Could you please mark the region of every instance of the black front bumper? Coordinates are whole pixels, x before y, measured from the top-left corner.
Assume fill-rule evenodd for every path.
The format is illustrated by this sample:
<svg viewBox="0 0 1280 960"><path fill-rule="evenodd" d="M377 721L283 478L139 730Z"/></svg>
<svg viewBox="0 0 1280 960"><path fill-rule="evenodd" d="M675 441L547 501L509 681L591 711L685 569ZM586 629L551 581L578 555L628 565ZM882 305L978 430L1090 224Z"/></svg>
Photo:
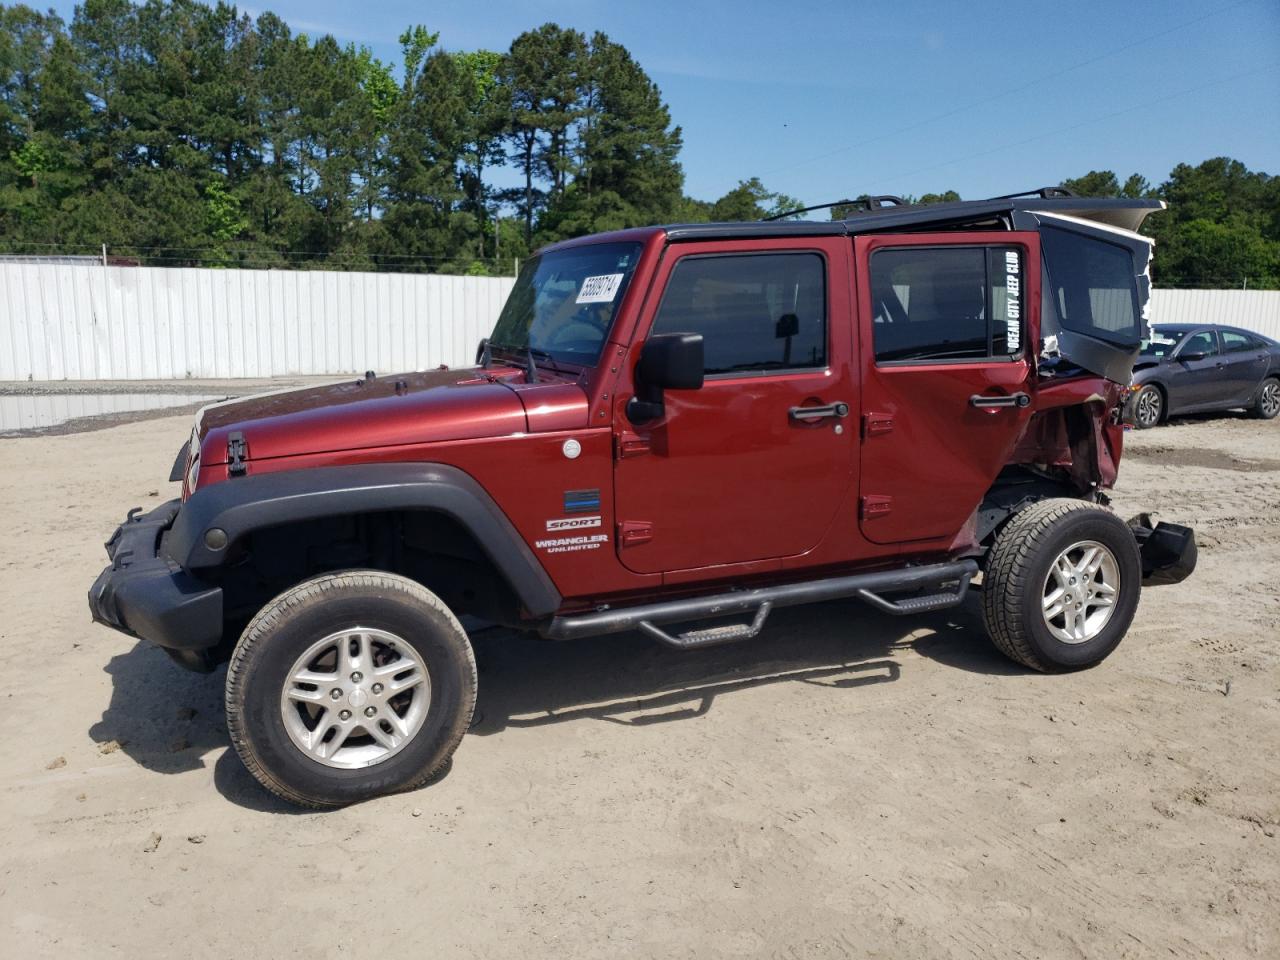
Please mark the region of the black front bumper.
<svg viewBox="0 0 1280 960"><path fill-rule="evenodd" d="M105 544L111 563L96 579L87 596L93 620L129 634L156 643L185 665L201 669L209 658L203 654L221 642L223 630L223 591L185 573L180 566L163 555L161 548L163 535L171 526L180 509L181 501L174 499L143 515L136 507Z"/></svg>

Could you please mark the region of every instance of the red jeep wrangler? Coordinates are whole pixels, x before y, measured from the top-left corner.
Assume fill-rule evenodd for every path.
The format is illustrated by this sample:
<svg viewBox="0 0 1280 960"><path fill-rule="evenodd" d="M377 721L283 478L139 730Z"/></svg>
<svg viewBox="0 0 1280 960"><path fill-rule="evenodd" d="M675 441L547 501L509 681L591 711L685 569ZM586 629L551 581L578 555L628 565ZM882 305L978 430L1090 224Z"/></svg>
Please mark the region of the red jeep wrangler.
<svg viewBox="0 0 1280 960"><path fill-rule="evenodd" d="M230 737L246 766L269 790L300 805L332 806L422 785L450 759L471 719L478 678L462 614L560 639L635 630L680 649L756 636L775 607L851 596L894 615L956 606L979 577L985 623L998 649L1030 669L1056 671L1089 667L1107 656L1131 625L1142 584L1178 582L1195 567L1192 531L1140 517L1126 524L1105 507L1121 453L1120 405L1144 331L1150 241L1134 232L1160 201L1088 199L1041 193L916 208L874 200L847 221L701 224L627 230L554 244L526 263L475 368L377 377L208 405L173 467L183 496L142 516L134 509L106 546L112 562L89 592L94 619L162 646L183 666L208 670L229 657L225 694Z"/></svg>

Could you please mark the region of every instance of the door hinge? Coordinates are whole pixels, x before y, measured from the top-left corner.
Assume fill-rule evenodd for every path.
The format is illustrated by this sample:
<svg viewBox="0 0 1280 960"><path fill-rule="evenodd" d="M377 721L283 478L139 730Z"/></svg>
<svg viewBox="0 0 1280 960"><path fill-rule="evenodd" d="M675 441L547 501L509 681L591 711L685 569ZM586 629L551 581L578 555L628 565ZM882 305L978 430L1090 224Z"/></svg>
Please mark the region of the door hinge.
<svg viewBox="0 0 1280 960"><path fill-rule="evenodd" d="M872 519L888 515L891 511L892 497L880 495L866 495L861 498L861 519L866 520Z"/></svg>
<svg viewBox="0 0 1280 960"><path fill-rule="evenodd" d="M229 476L240 476L247 473L247 443L242 432L236 431L229 434L227 449L227 467Z"/></svg>
<svg viewBox="0 0 1280 960"><path fill-rule="evenodd" d="M623 547L638 545L651 542L653 534L653 523L645 521L620 521L617 525L617 536L619 545Z"/></svg>
<svg viewBox="0 0 1280 960"><path fill-rule="evenodd" d="M877 413L871 412L863 415L863 438L891 433L894 427L894 419L892 415L884 413Z"/></svg>
<svg viewBox="0 0 1280 960"><path fill-rule="evenodd" d="M650 453L650 444L648 438L643 438L630 434L623 434L615 436L615 458L620 460L643 455Z"/></svg>

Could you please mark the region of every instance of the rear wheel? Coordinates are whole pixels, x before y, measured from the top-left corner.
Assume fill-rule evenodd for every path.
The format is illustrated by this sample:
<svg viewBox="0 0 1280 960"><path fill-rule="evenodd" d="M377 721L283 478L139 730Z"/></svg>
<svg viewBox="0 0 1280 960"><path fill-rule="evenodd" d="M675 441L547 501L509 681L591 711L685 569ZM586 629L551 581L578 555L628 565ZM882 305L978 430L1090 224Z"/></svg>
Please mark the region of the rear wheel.
<svg viewBox="0 0 1280 960"><path fill-rule="evenodd" d="M375 570L321 576L290 589L268 604L247 627L233 654L227 673L226 708L231 741L248 770L270 791L294 804L315 807L333 807L422 786L447 763L469 725L476 694L476 669L468 638L455 617L435 595L411 580Z"/></svg>
<svg viewBox="0 0 1280 960"><path fill-rule="evenodd" d="M995 645L1011 659L1035 670L1057 672L1085 668L1100 662L1118 645L1133 620L1141 588L1141 565L1136 541L1126 525L1107 509L1087 501L1051 498L1020 511L1001 532L989 552L984 573L983 596L985 624Z"/></svg>
<svg viewBox="0 0 1280 960"><path fill-rule="evenodd" d="M1139 429L1146 429L1159 425L1164 415L1165 404L1163 392L1157 387L1149 384L1140 389L1134 400L1134 418L1135 426Z"/></svg>
<svg viewBox="0 0 1280 960"><path fill-rule="evenodd" d="M1280 414L1280 379L1270 377L1264 381L1260 389L1258 397L1250 412L1256 418L1267 420L1273 419Z"/></svg>

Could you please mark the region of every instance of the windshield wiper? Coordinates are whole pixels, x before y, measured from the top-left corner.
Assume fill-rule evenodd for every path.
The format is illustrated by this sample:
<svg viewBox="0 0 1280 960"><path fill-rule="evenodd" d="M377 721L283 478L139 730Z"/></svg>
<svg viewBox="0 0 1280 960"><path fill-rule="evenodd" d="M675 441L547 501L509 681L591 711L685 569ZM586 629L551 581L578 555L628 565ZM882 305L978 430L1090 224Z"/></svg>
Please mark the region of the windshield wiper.
<svg viewBox="0 0 1280 960"><path fill-rule="evenodd" d="M542 349L526 346L488 342L487 347L490 356L511 365L519 365L525 372L527 382L536 382L536 361L546 363L555 373L564 373L553 355Z"/></svg>

